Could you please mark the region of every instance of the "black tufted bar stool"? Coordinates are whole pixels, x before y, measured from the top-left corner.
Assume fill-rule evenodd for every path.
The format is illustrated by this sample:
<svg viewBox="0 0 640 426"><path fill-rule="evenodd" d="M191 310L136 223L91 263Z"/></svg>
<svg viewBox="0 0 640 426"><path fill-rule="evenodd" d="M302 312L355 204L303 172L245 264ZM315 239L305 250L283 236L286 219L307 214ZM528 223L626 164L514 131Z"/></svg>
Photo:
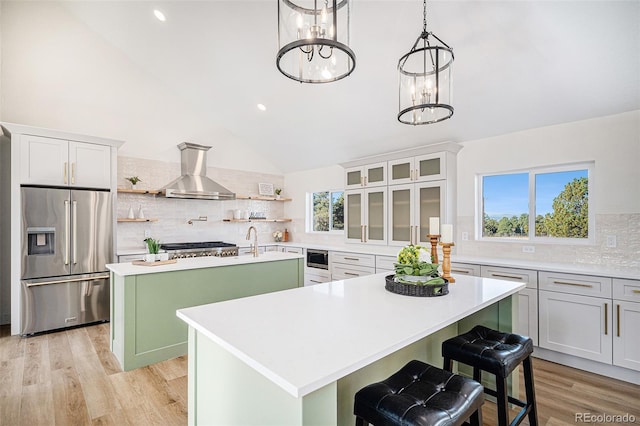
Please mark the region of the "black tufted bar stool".
<svg viewBox="0 0 640 426"><path fill-rule="evenodd" d="M482 426L481 407L484 401L483 385L475 381L416 360L413 360L384 381L369 385L359 390L355 395L354 412L356 419L356 426L365 426L369 423L378 426L430 426L461 425L469 418L472 426Z"/></svg>
<svg viewBox="0 0 640 426"><path fill-rule="evenodd" d="M472 366L473 370L474 380L481 382L481 371L486 371L496 376L496 390L485 388L484 392L497 398L498 426L509 426L508 402L523 408L515 417L511 424L513 426L517 425L528 415L530 426L538 426L535 398L531 356L533 349L533 341L528 337L496 331L483 326L475 326L471 331L445 341L442 345L442 354L444 358L444 370L452 371L453 360ZM507 378L520 363L523 363L526 398L526 402L517 399L508 395L507 386Z"/></svg>

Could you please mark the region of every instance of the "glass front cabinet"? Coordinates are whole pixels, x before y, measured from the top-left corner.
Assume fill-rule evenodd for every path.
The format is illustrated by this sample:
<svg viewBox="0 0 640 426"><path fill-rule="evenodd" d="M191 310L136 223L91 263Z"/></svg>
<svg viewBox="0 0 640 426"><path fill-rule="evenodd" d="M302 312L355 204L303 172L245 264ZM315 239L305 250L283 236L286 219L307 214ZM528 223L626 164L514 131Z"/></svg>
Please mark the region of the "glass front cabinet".
<svg viewBox="0 0 640 426"><path fill-rule="evenodd" d="M350 190L345 192L345 208L346 238L348 242L379 244L387 244L387 187L379 187L360 190Z"/></svg>
<svg viewBox="0 0 640 426"><path fill-rule="evenodd" d="M389 185L432 181L446 179L446 157L445 153L437 153L433 154L429 154L388 161L388 176L387 180Z"/></svg>
<svg viewBox="0 0 640 426"><path fill-rule="evenodd" d="M445 207L446 181L440 181L436 182L427 182L416 184L394 185L388 187L389 209L389 230L388 245L403 246L410 244L417 245L430 245L427 236L429 232L429 217L447 218L447 213Z"/></svg>
<svg viewBox="0 0 640 426"><path fill-rule="evenodd" d="M345 190L364 188L367 187L373 187L386 186L387 182L387 162L381 162L362 166L353 167L345 169Z"/></svg>

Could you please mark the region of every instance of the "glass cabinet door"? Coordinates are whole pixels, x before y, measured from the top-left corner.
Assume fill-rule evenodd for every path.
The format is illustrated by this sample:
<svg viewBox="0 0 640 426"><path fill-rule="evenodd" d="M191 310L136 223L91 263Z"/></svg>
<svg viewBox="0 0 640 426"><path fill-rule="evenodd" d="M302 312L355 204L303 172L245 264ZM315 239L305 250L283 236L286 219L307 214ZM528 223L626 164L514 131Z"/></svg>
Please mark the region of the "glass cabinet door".
<svg viewBox="0 0 640 426"><path fill-rule="evenodd" d="M445 153L438 153L436 154L431 154L415 157L415 180L419 182L422 181L429 181L445 179L446 178L445 167Z"/></svg>
<svg viewBox="0 0 640 426"><path fill-rule="evenodd" d="M365 186L370 187L385 186L387 183L387 165L386 161L381 163L372 164L364 167L365 171Z"/></svg>
<svg viewBox="0 0 640 426"><path fill-rule="evenodd" d="M414 162L412 157L403 159L388 161L388 184L401 184L410 183L414 181Z"/></svg>
<svg viewBox="0 0 640 426"><path fill-rule="evenodd" d="M386 217L387 213L386 198L386 188L381 188L377 189L370 189L365 191L366 197L365 222L366 230L365 228L366 242L369 243L386 244Z"/></svg>
<svg viewBox="0 0 640 426"><path fill-rule="evenodd" d="M396 185L388 187L389 207L389 245L402 246L412 243L415 234L413 225L414 219L414 210L412 206L414 187L413 183L407 185Z"/></svg>
<svg viewBox="0 0 640 426"><path fill-rule="evenodd" d="M416 184L415 193L416 198L415 203L417 223L416 222L418 236L417 240L417 244L429 246L430 242L427 236L430 232L429 227L429 217L439 217L442 223L449 223L445 215L443 198L445 192L444 181L430 183Z"/></svg>
<svg viewBox="0 0 640 426"><path fill-rule="evenodd" d="M355 167L353 168L349 168L345 170L345 189L357 189L361 188L364 184L363 173L362 167Z"/></svg>
<svg viewBox="0 0 640 426"><path fill-rule="evenodd" d="M349 191L345 192L345 212L346 234L347 241L354 242L363 242L363 197L364 191Z"/></svg>

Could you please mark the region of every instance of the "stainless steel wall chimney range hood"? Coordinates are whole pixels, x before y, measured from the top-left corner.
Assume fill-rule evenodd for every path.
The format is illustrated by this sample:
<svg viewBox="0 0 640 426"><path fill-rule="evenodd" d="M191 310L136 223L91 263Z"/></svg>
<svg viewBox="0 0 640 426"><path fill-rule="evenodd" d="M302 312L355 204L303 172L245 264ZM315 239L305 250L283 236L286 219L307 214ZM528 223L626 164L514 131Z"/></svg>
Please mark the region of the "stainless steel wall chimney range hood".
<svg viewBox="0 0 640 426"><path fill-rule="evenodd" d="M235 199L235 194L206 176L207 167L206 158L207 151L212 147L185 142L177 146L181 151L181 176L168 184L161 191L162 194L169 198L202 199L211 200L230 200Z"/></svg>

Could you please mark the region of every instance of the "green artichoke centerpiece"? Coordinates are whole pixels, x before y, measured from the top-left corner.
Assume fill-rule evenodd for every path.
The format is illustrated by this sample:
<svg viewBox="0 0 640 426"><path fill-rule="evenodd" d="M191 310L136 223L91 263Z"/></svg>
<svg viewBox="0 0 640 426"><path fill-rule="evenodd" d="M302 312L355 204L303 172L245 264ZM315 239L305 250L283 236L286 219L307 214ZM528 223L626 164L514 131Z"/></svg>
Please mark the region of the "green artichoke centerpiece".
<svg viewBox="0 0 640 426"><path fill-rule="evenodd" d="M429 251L424 247L417 245L410 245L402 248L398 254L398 261L395 265L395 275L394 280L399 283L418 285L440 285L446 282L440 275L438 270L439 264L433 263Z"/></svg>

